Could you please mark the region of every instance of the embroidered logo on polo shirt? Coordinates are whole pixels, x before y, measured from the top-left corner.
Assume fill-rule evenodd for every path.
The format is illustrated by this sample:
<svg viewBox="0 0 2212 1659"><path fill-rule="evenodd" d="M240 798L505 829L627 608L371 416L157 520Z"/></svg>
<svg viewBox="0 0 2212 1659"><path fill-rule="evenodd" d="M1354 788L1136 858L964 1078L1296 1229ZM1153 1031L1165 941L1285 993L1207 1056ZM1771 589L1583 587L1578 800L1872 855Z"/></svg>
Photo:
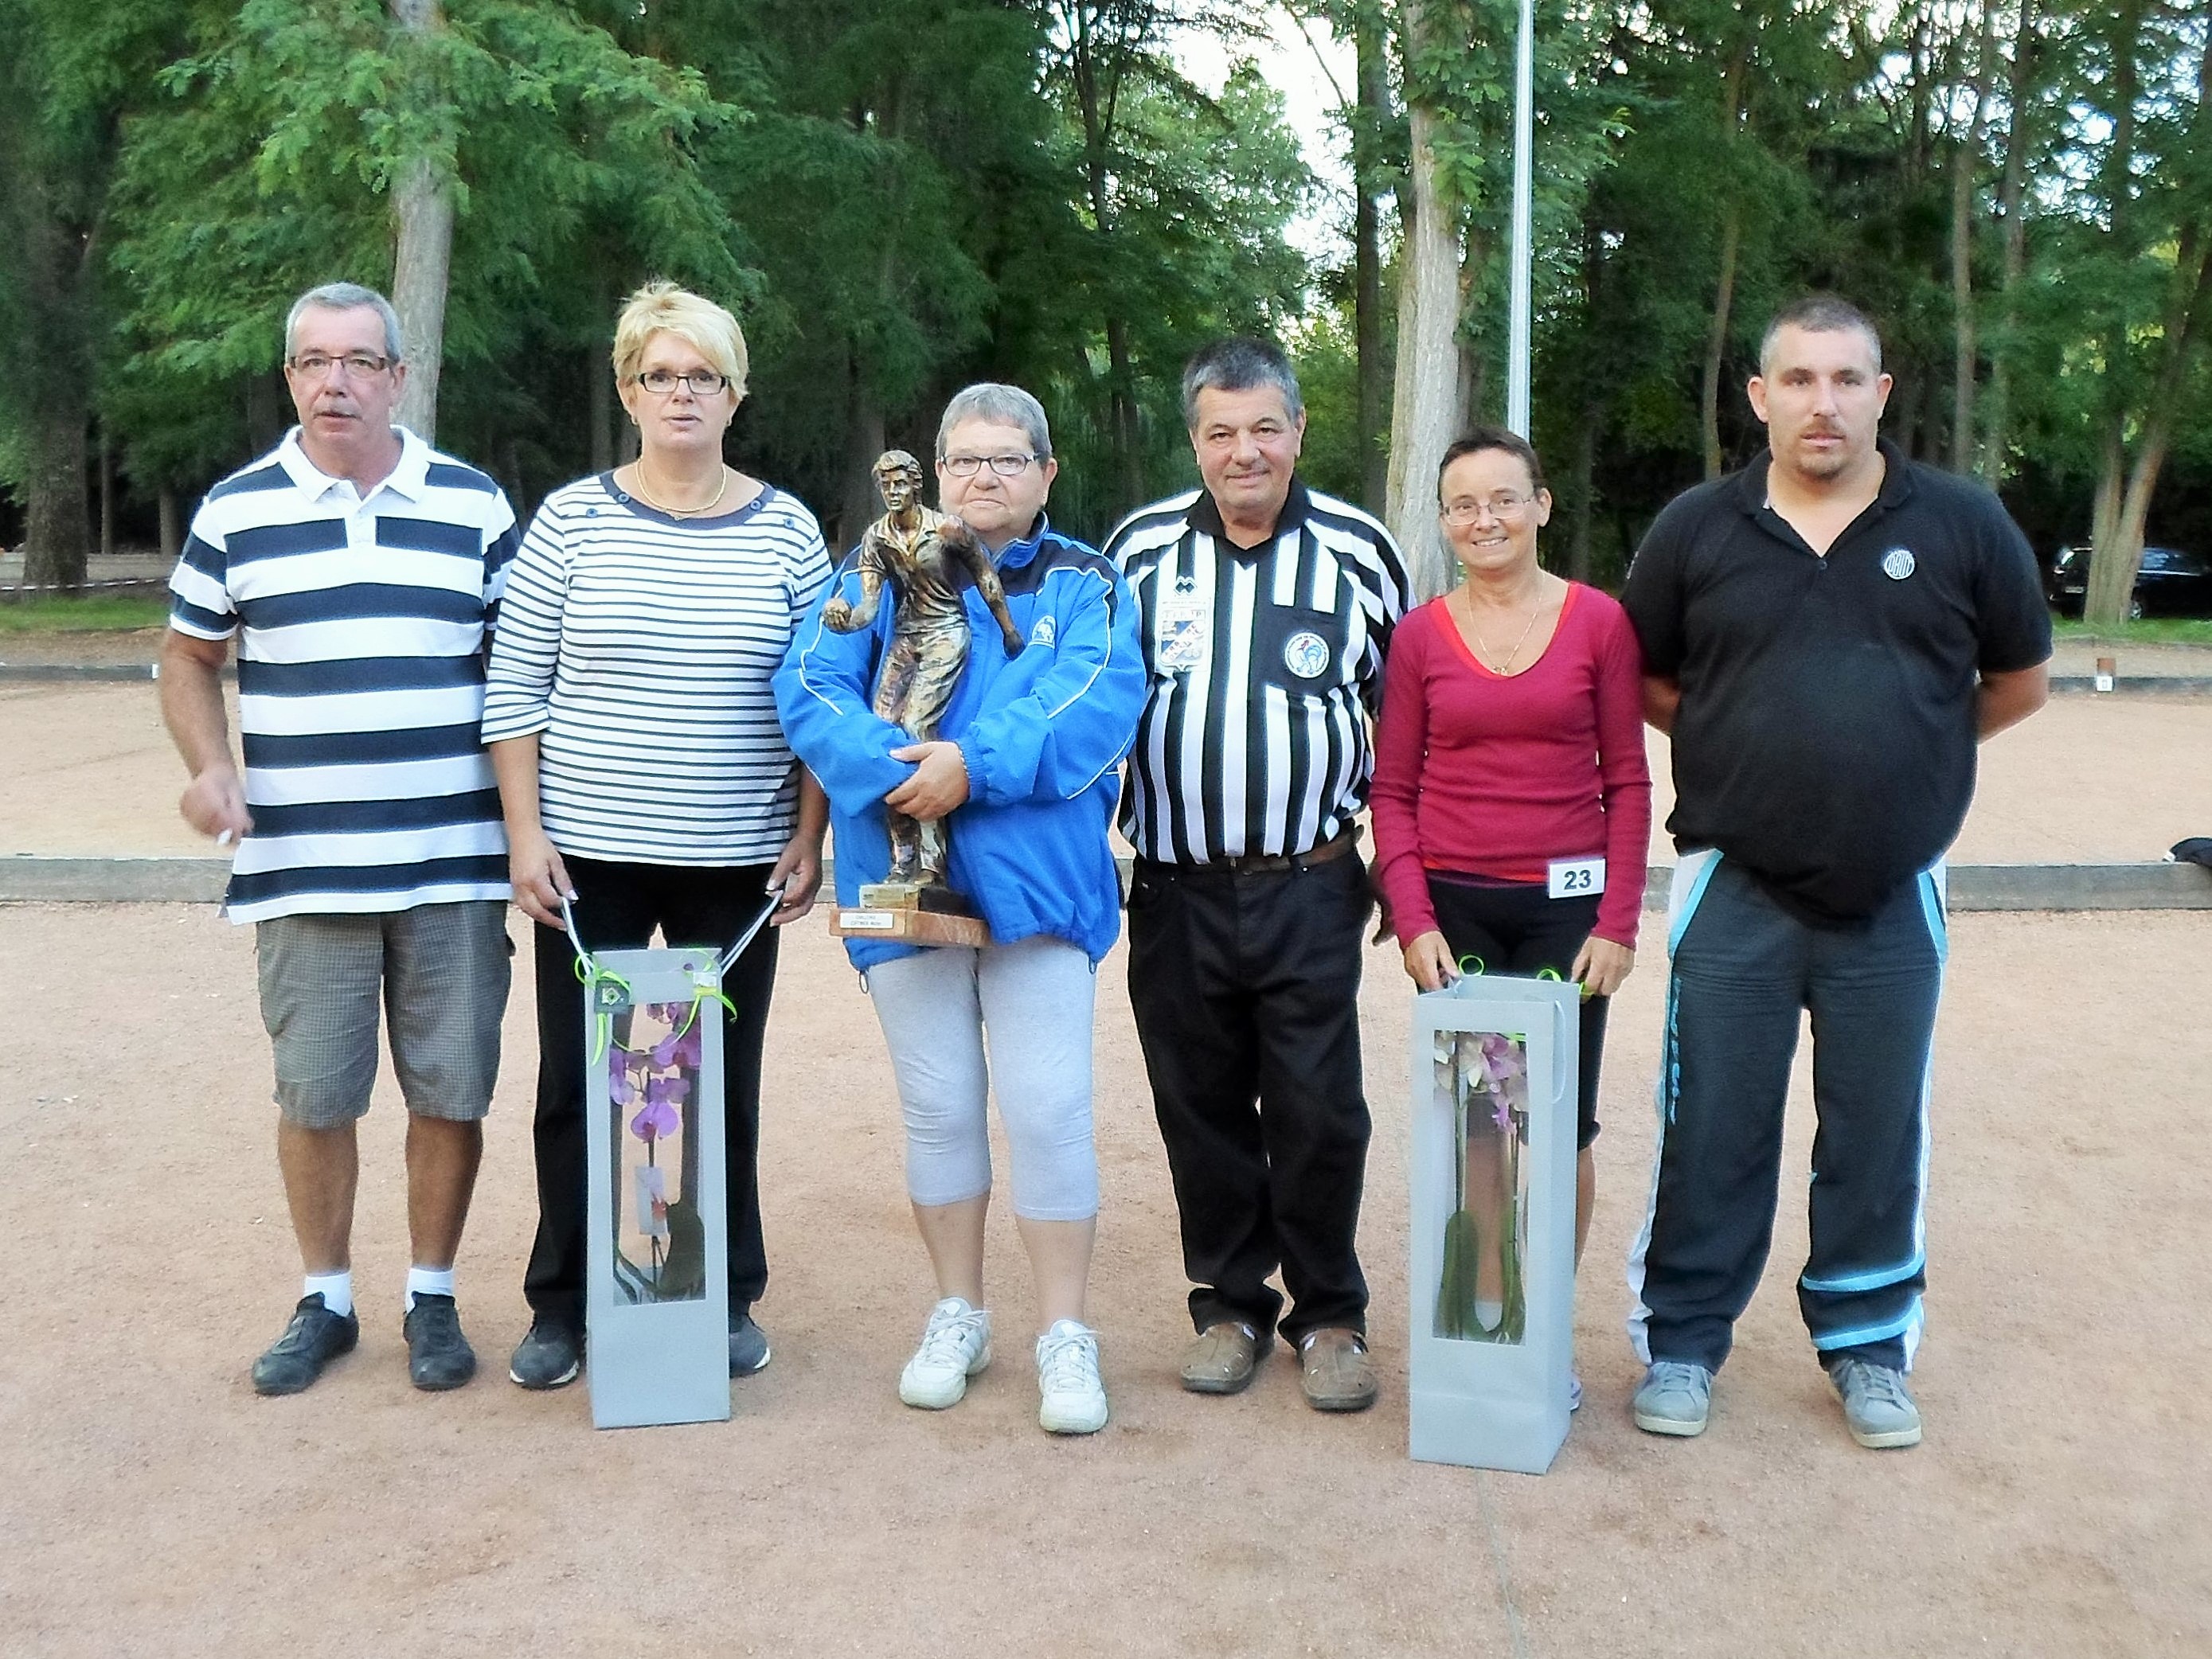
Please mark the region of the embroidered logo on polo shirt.
<svg viewBox="0 0 2212 1659"><path fill-rule="evenodd" d="M1310 631L1302 631L1292 635L1286 641L1283 652L1283 660L1289 672L1301 678L1312 679L1321 677L1329 666L1330 653L1327 642L1318 635Z"/></svg>
<svg viewBox="0 0 2212 1659"><path fill-rule="evenodd" d="M1892 550L1886 555L1881 565L1884 574L1893 580L1901 581L1910 577L1917 568L1917 562L1914 556L1907 548L1899 547Z"/></svg>
<svg viewBox="0 0 2212 1659"><path fill-rule="evenodd" d="M1029 636L1029 643L1049 648L1054 645L1056 632L1053 617L1048 615L1037 618Z"/></svg>

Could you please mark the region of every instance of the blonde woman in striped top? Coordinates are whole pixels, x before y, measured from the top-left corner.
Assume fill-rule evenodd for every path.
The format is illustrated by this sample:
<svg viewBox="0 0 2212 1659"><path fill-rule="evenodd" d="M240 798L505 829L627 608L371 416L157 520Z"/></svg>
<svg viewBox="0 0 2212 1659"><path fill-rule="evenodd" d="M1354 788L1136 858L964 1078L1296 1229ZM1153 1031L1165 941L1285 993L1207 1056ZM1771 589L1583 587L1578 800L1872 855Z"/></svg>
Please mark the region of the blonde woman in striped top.
<svg viewBox="0 0 2212 1659"><path fill-rule="evenodd" d="M586 1201L585 1060L581 1000L559 904L570 895L579 935L590 951L646 946L657 927L670 945L728 945L779 885L778 926L807 914L818 885L826 802L783 740L770 683L797 624L828 579L830 562L814 516L797 500L726 465L722 437L744 393L747 350L734 318L713 302L659 282L634 295L619 319L613 356L621 398L641 437L638 460L556 490L537 512L513 568L490 662L483 733L493 755L509 836L514 902L534 920L540 1059L535 1129L540 1221L524 1285L534 1319L509 1368L523 1388L554 1388L574 1379L582 1364ZM731 1373L746 1376L767 1364L769 1346L750 1311L768 1280L756 1176L760 1054L776 957L776 933L765 929L726 975L725 1074Z"/></svg>

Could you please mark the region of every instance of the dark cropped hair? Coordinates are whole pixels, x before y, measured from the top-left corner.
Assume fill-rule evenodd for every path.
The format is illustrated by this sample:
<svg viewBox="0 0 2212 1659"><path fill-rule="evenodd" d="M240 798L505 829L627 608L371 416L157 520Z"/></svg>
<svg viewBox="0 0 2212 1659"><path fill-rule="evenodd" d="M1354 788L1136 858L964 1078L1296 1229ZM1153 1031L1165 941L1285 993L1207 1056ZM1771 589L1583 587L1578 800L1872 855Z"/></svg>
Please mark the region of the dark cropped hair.
<svg viewBox="0 0 2212 1659"><path fill-rule="evenodd" d="M1881 370L1882 348L1879 330L1865 313L1850 301L1832 294L1809 294L1793 301L1775 313L1760 337L1759 362L1762 375L1765 373L1776 337L1784 327L1794 327L1810 332L1858 331L1864 335L1871 344L1876 371Z"/></svg>
<svg viewBox="0 0 2212 1659"><path fill-rule="evenodd" d="M1297 376L1287 356L1273 342L1252 337L1234 337L1206 344L1188 360L1182 381L1182 407L1187 429L1195 430L1197 423L1196 398L1202 390L1241 391L1272 386L1281 393L1288 416L1294 422L1304 409Z"/></svg>
<svg viewBox="0 0 2212 1659"><path fill-rule="evenodd" d="M1438 466L1437 486L1439 505L1442 501L1442 484L1444 473L1456 459L1468 455L1493 450L1510 453L1522 460L1529 472L1534 489L1540 492L1547 488L1541 464L1534 447L1526 439L1502 427L1485 425L1474 428L1448 447Z"/></svg>

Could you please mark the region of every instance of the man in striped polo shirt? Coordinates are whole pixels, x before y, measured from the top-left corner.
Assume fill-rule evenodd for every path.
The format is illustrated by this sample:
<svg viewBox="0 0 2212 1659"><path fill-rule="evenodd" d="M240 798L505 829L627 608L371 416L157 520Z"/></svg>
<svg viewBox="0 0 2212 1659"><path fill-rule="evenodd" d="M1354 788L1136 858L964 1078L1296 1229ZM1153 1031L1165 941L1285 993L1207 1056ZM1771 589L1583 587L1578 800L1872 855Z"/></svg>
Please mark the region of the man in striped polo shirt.
<svg viewBox="0 0 2212 1659"><path fill-rule="evenodd" d="M1129 896L1130 993L1179 1206L1195 1340L1183 1356L1182 1385L1198 1393L1234 1393L1246 1387L1278 1330L1300 1351L1305 1396L1319 1410L1362 1410L1376 1394L1364 1336L1367 1292L1354 1242L1370 1127L1361 1076L1357 998L1370 890L1354 842L1371 768L1369 720L1381 701L1384 651L1409 593L1403 559L1385 529L1358 508L1310 490L1295 476L1306 419L1291 365L1272 343L1232 338L1199 351L1184 372L1183 409L1204 487L1140 509L1115 532L1107 546L1137 599L1152 690L1132 750L1120 825L1138 854ZM1291 1303L1267 1282L1279 1267Z"/></svg>
<svg viewBox="0 0 2212 1659"><path fill-rule="evenodd" d="M499 799L480 738L484 649L517 536L514 513L495 483L389 422L406 374L397 316L381 295L344 283L305 294L287 319L285 375L301 421L273 453L214 487L199 508L176 572L160 684L164 718L192 777L179 808L196 830L238 848L226 906L234 922L256 922L260 1004L274 1045L279 1163L306 1273L304 1293L285 1331L252 1370L257 1392L294 1394L357 1342L349 1249L357 1171L356 1128L375 1083L380 1001L404 1102L411 1259L403 1322L414 1384L432 1390L465 1384L477 1364L458 1321L452 1272L479 1162L509 975L508 876ZM230 753L221 674L236 636L243 778Z"/></svg>

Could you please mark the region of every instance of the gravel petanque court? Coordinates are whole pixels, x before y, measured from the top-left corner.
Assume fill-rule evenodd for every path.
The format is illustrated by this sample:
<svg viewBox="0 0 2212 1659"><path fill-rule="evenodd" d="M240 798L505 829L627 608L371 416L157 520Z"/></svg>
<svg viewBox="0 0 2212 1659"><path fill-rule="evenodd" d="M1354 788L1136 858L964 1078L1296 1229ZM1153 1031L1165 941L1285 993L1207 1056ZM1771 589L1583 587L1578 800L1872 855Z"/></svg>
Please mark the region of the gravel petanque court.
<svg viewBox="0 0 2212 1659"><path fill-rule="evenodd" d="M406 1385L397 1308L405 1266L397 1103L387 1084L367 1123L356 1254L363 1342L305 1396L258 1400L245 1373L295 1297L298 1268L274 1161L250 937L199 907L1 907L0 1198L26 1237L0 1264L0 1651L46 1655L685 1651L775 1654L2050 1655L2197 1656L2212 1650L2212 1144L2207 1127L2212 921L2201 915L1959 917L1938 1058L1929 1339L1916 1379L1929 1435L1915 1451L1854 1448L1798 1326L1791 1282L1803 1251L1802 1185L1787 1179L1773 1260L1700 1441L1661 1442L1631 1426L1621 1255L1642 1215L1662 976L1652 951L1619 1000L1605 1087L1601 1202L1577 1310L1587 1403L1553 1473L1541 1480L1413 1464L1405 1458L1405 987L1392 951L1372 953L1365 996L1375 1139L1363 1232L1384 1394L1373 1413L1345 1420L1310 1412L1280 1349L1245 1396L1206 1400L1175 1386L1183 1292L1170 1194L1115 956L1102 970L1099 1127L1106 1198L1093 1308L1115 1417L1091 1441L1054 1441L1036 1430L1024 1278L1006 1216L993 1218L997 1362L952 1413L907 1411L893 1389L931 1293L903 1200L891 1079L866 1002L817 917L792 934L770 1037L763 1177L775 1282L758 1310L776 1353L722 1425L595 1433L583 1390L527 1396L502 1376L526 1318L518 1285L531 1227L529 1006L519 994L459 1291L484 1373L459 1395L422 1396ZM1803 1170L1811 1123L1801 1076L1790 1167Z"/></svg>
<svg viewBox="0 0 2212 1659"><path fill-rule="evenodd" d="M406 1262L398 1101L388 1079L367 1124L355 1254L363 1342L305 1396L258 1400L246 1374L297 1297L298 1264L278 1181L250 935L201 906L0 905L0 1198L25 1237L0 1263L0 1654L76 1656L671 1650L764 1654L1676 1655L2201 1656L2212 1650L2212 913L1960 915L1937 1054L1929 1338L1915 1378L1929 1439L1906 1453L1858 1450L1808 1348L1794 1305L1812 1113L1802 1055L1775 1253L1700 1441L1662 1442L1632 1427L1622 1258L1644 1212L1663 970L1655 917L1610 1026L1598 1213L1578 1300L1577 1352L1589 1399L1552 1474L1537 1480L1410 1463L1405 1447L1407 986L1393 949L1371 951L1364 1000L1374 1141L1363 1231L1383 1397L1371 1413L1333 1420L1306 1409L1283 1349L1246 1395L1186 1395L1173 1376L1187 1328L1173 1206L1116 955L1101 969L1098 1117L1105 1200L1093 1305L1114 1419L1092 1441L1053 1441L1036 1429L1025 1274L1006 1215L992 1219L997 1360L952 1413L909 1412L894 1390L932 1293L902 1194L898 1112L874 1018L818 913L791 931L770 1036L762 1170L774 1283L758 1311L776 1352L722 1425L595 1433L583 1389L533 1397L504 1380L533 1216L529 1123L535 1054L522 975L459 1292L484 1370L459 1395L419 1395L406 1384L398 1304ZM2144 860L2212 824L2212 699L2068 697L1989 748L1961 860ZM0 686L0 853L139 854L206 851L173 817L180 777L144 685Z"/></svg>

